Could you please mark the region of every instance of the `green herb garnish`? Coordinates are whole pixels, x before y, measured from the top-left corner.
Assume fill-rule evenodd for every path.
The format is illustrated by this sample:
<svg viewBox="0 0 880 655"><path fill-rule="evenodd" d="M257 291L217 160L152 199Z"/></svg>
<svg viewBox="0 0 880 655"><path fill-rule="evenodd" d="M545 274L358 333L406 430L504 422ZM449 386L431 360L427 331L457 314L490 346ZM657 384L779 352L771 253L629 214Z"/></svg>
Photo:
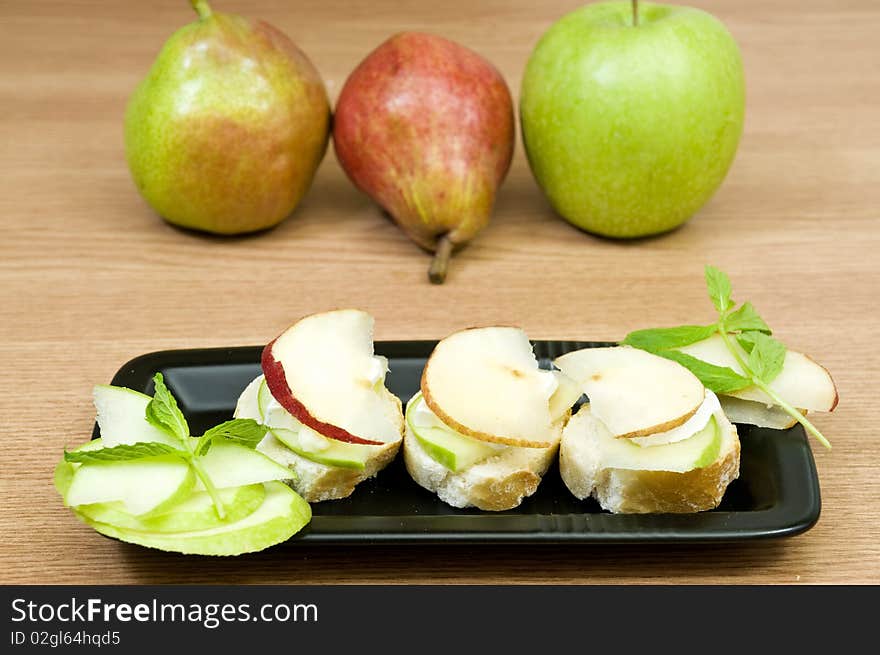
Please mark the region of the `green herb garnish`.
<svg viewBox="0 0 880 655"><path fill-rule="evenodd" d="M751 303L747 302L736 308L730 281L726 273L712 266L705 266L705 277L708 293L718 314L718 321L709 325L694 325L633 331L621 343L645 350L678 362L695 374L707 388L717 393L731 393L750 386L758 387L787 413L800 423L827 448L831 448L830 443L804 415L781 398L769 385L783 369L787 347L771 336L772 332ZM728 367L712 365L677 349L708 338L718 333L742 372L738 372Z"/></svg>
<svg viewBox="0 0 880 655"><path fill-rule="evenodd" d="M129 445L125 444L94 450L81 450L70 452L64 451L64 460L73 463L88 463L121 461L154 457L172 454L176 455L180 450L165 443L151 442L140 442Z"/></svg>

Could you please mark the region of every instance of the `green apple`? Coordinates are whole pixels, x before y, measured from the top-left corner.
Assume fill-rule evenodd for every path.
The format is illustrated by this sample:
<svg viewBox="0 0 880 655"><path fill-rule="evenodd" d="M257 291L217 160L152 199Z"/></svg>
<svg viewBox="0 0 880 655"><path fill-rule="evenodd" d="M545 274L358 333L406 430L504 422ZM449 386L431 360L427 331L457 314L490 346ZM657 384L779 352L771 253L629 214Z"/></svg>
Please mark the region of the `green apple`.
<svg viewBox="0 0 880 655"><path fill-rule="evenodd" d="M721 21L698 9L639 2L637 24L632 2L605 2L584 6L560 19L541 38L527 64L521 88L520 109L524 144L533 174L557 212L579 228L608 237L632 238L661 233L684 223L705 204L721 184L735 156L744 121L744 75L738 46Z"/></svg>
<svg viewBox="0 0 880 655"><path fill-rule="evenodd" d="M265 486L265 498L257 509L238 521L226 522L219 526L207 529L168 533L127 529L92 520L78 513L79 518L100 533L123 541L161 550L190 554L228 556L261 550L286 540L305 526L311 520L311 509L307 502L281 482L267 482Z"/></svg>
<svg viewBox="0 0 880 655"><path fill-rule="evenodd" d="M291 471L260 452L242 445L225 441L218 441L213 444L208 453L199 458L202 467L216 488L220 489L254 484L262 482L290 480ZM204 490L200 479L195 486L195 490Z"/></svg>
<svg viewBox="0 0 880 655"><path fill-rule="evenodd" d="M462 470L499 452L499 446L468 437L443 426L439 420L428 423L418 419L417 407L425 404L420 391L410 401L407 405L406 419L412 433L429 456L448 469L455 472Z"/></svg>
<svg viewBox="0 0 880 655"><path fill-rule="evenodd" d="M245 486L228 488L218 490L218 496L225 509L224 520L218 517L212 498L207 492L196 492L164 513L142 519L129 513L118 503L102 503L77 506L76 511L83 517L91 521L108 524L118 528L161 533L191 531L213 528L242 519L257 509L262 503L265 497L265 489L261 483Z"/></svg>
<svg viewBox="0 0 880 655"><path fill-rule="evenodd" d="M169 455L141 459L83 464L76 467L70 476L64 499L66 505L73 507L96 503L119 502L127 513L137 516L155 515L161 513L189 496L195 484L195 475L191 467L181 458Z"/></svg>
<svg viewBox="0 0 880 655"><path fill-rule="evenodd" d="M101 439L91 441L87 448L95 448L98 442L103 447L153 441L167 444L180 448L181 444L173 437L146 422L145 413L151 397L127 388L98 384L93 390ZM217 441L207 454L200 458L203 467L217 489L255 484L268 481L290 479L290 471L262 453L232 442ZM198 479L194 487L196 491L205 489ZM192 443L197 443L198 439L193 436Z"/></svg>
<svg viewBox="0 0 880 655"><path fill-rule="evenodd" d="M125 444L133 444L139 442L157 442L179 447L179 444L175 438L150 424L146 419L146 409L152 397L131 389L109 385L96 385L93 389L93 398L97 413L97 421L104 448Z"/></svg>
<svg viewBox="0 0 880 655"><path fill-rule="evenodd" d="M602 460L605 468L683 472L707 466L715 461L720 453L722 437L716 418L712 416L706 426L692 436L682 440L662 445L642 447L625 438L615 438L607 430L599 445L603 452Z"/></svg>
<svg viewBox="0 0 880 655"><path fill-rule="evenodd" d="M314 462L330 466L360 470L365 469L366 463L382 447L347 443L323 438L306 426L302 426L298 431L281 428L270 428L269 432L280 442L289 449L301 456ZM314 440L325 442L326 448L316 449L314 445ZM306 442L304 433L312 432Z"/></svg>

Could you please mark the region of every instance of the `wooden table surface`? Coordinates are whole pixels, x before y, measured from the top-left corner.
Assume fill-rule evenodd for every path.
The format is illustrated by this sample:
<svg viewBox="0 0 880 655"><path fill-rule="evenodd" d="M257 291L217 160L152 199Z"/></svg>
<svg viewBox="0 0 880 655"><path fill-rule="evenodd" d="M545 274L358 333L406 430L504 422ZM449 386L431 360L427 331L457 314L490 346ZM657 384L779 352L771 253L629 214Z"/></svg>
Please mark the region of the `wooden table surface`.
<svg viewBox="0 0 880 655"><path fill-rule="evenodd" d="M126 100L171 31L194 18L185 0L154 2L70 1L0 4L0 360L0 409L5 447L0 451L0 583L307 583L312 582L839 583L880 582L880 472L873 386L880 376L876 339L880 285L880 39L880 6L870 0L728 0L692 2L722 18L740 44L745 62L748 94L746 127L736 160L721 190L687 226L660 238L628 243L603 240L581 233L553 214L528 171L520 142L491 227L455 259L447 284L429 287L424 277L428 259L349 184L330 150L306 199L291 218L273 231L246 238L218 239L178 231L158 219L137 195L123 157L122 118ZM410 547L284 548L232 559L185 558L102 539L75 519L53 490L50 473L64 448L87 439L94 421L91 385L108 381L125 361L149 350L262 344L301 315L338 306L358 306L377 316L377 339L437 338L465 325L501 323L521 325L533 339L617 339L633 328L711 320L701 276L705 262L729 271L737 300L751 299L789 346L811 353L832 371L842 396L837 412L814 419L835 446L829 453L813 442L822 490L822 515L814 529L790 539L729 545L535 548ZM216 8L261 17L287 32L312 58L335 98L347 74L367 52L396 30L429 29L479 50L502 70L516 97L526 59L542 31L581 1L480 0L447 2L306 0L299 2L214 0Z"/></svg>

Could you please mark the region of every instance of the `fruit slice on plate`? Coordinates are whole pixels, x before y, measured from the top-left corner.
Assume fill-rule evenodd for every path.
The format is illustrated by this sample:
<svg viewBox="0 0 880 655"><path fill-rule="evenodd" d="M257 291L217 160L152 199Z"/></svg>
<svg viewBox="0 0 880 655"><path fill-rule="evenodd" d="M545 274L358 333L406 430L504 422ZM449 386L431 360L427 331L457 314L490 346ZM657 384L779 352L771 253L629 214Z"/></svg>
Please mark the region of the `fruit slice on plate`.
<svg viewBox="0 0 880 655"><path fill-rule="evenodd" d="M559 386L555 372L540 369L527 336L522 330L512 327L485 327L468 329L451 335L439 342L426 363L421 382L421 390L424 401L433 413L452 430L477 440L514 446L542 448L548 447L558 440L561 423L551 415L550 401Z"/></svg>
<svg viewBox="0 0 880 655"><path fill-rule="evenodd" d="M263 482L288 480L292 477L290 470L258 451L233 442L218 440L213 444L208 453L200 457L201 464L214 486L219 489L249 485ZM195 490L203 490L204 487L199 479L195 485Z"/></svg>
<svg viewBox="0 0 880 655"><path fill-rule="evenodd" d="M83 464L76 467L69 476L69 483L64 498L65 504L72 507L97 503L119 502L126 512L139 517L158 514L186 498L194 488L195 476L189 465L178 456L163 456L132 460Z"/></svg>
<svg viewBox="0 0 880 655"><path fill-rule="evenodd" d="M161 550L192 554L228 556L261 550L286 540L303 528L311 520L311 510L308 504L296 493L281 482L269 482L265 485L265 498L257 509L238 521L228 522L214 528L167 533L127 529L92 520L82 515L81 519L100 533L123 541Z"/></svg>
<svg viewBox="0 0 880 655"><path fill-rule="evenodd" d="M441 422L425 403L420 391L407 404L406 419L415 437L430 457L448 469L457 472L498 453L504 446L483 441L455 432Z"/></svg>
<svg viewBox="0 0 880 655"><path fill-rule="evenodd" d="M145 411L152 397L127 388L108 385L96 385L93 390L94 403L97 411L97 420L104 447L111 447L124 444L133 444L139 442L159 442L178 447L179 443L171 436L150 424L146 419Z"/></svg>
<svg viewBox="0 0 880 655"><path fill-rule="evenodd" d="M109 447L143 441L157 441L181 448L180 442L148 423L144 417L150 397L125 388L100 385L95 388L95 394L101 438L77 449L103 447ZM217 439L207 454L200 458L203 467L217 489L255 484L268 481L291 479L290 471L262 453L233 442ZM204 486L200 480L196 480L193 488L197 491L204 490ZM192 438L193 448L199 439Z"/></svg>
<svg viewBox="0 0 880 655"><path fill-rule="evenodd" d="M716 418L713 416L701 430L684 440L657 446L640 446L628 439L616 439L606 430L597 431L597 445L601 452L601 461L606 468L683 472L707 466L715 461L721 449L722 434L718 427Z"/></svg>
<svg viewBox="0 0 880 655"><path fill-rule="evenodd" d="M400 411L395 399L383 388L388 360L374 355L372 338L374 321L370 315L360 310L346 309L307 316L289 328L264 348L262 356L262 366L268 388L275 400L298 421L328 439L354 444L380 445L400 440Z"/></svg>
<svg viewBox="0 0 880 655"><path fill-rule="evenodd" d="M123 529L161 533L191 531L213 528L241 519L255 511L262 503L265 496L264 486L260 483L246 486L223 489L218 490L218 496L225 509L225 519L219 519L213 501L207 492L196 492L163 513L149 518L141 519L129 513L118 503L102 503L75 507L77 513L88 520L111 525Z"/></svg>
<svg viewBox="0 0 880 655"><path fill-rule="evenodd" d="M725 415L733 422L775 429L787 429L793 427L798 421L779 406L771 405L756 401L745 400L731 396L718 396ZM803 414L807 413L802 410L797 410Z"/></svg>
<svg viewBox="0 0 880 655"><path fill-rule="evenodd" d="M828 371L804 354L787 349L782 371L778 375L768 386L789 404L802 410L827 412L835 410L838 400L837 389ZM704 340L678 349L705 362L719 366L728 367L741 374L742 370L720 335L714 335ZM772 405L776 402L759 388L752 386L727 394L737 398ZM739 350L739 354L746 362L749 356L735 341L732 346Z"/></svg>
<svg viewBox="0 0 880 655"><path fill-rule="evenodd" d="M680 364L628 346L601 348L587 348L565 354L555 360L554 364L570 378L579 384L590 400L591 413L605 424L612 435L619 438L644 436L669 430L683 424L698 410L705 398L705 388L698 378Z"/></svg>
<svg viewBox="0 0 880 655"><path fill-rule="evenodd" d="M552 422L562 419L572 408L575 403L580 399L583 394L583 390L576 382L560 371L552 371L557 383L557 387L550 399L549 408Z"/></svg>
<svg viewBox="0 0 880 655"><path fill-rule="evenodd" d="M363 470L368 460L384 448L385 444L374 445L345 442L325 437L308 426L301 423L272 398L264 378L258 390L258 399L260 416L272 435L291 450L308 459L326 465Z"/></svg>
<svg viewBox="0 0 880 655"><path fill-rule="evenodd" d="M368 461L387 445L375 445L350 443L327 438L299 422L274 399L268 389L264 376L258 376L240 395L235 412L235 418L251 418L258 421L269 429L269 433L290 450L309 460L326 465L359 470L364 470Z"/></svg>

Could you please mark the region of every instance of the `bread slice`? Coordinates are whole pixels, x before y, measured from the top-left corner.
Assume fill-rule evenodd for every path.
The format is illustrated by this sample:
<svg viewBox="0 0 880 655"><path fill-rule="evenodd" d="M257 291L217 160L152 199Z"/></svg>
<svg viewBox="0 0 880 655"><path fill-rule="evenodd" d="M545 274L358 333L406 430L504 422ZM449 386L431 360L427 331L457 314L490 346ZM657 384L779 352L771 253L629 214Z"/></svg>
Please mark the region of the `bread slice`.
<svg viewBox="0 0 880 655"><path fill-rule="evenodd" d="M313 461L291 450L270 433L258 444L257 449L291 470L291 479L287 483L309 503L344 498L352 494L356 486L365 480L374 476L394 459L400 449L402 438L375 448L374 454L366 461L363 470L330 465ZM258 375L241 394L235 412L235 418L250 418L261 421L256 396L263 377ZM403 423L402 404L399 398L384 388L383 393L388 402L385 404L389 415L403 434Z"/></svg>
<svg viewBox="0 0 880 655"><path fill-rule="evenodd" d="M718 456L710 465L685 472L650 470L634 470L606 467L602 460L602 454L599 444L608 429L590 411L589 405L585 404L571 419L563 432L560 448L560 472L565 485L579 500L593 496L604 509L613 513L693 513L718 507L729 483L739 476L740 445L735 426L719 412L714 415L721 430L722 440Z"/></svg>
<svg viewBox="0 0 880 655"><path fill-rule="evenodd" d="M506 446L493 455L459 472L453 472L432 458L424 449L413 433L411 427L407 422L403 448L405 466L417 484L434 493L445 503L458 508L475 507L482 510L499 511L515 508L527 497L535 493L542 478L558 452L559 436L547 447L537 448Z"/></svg>

